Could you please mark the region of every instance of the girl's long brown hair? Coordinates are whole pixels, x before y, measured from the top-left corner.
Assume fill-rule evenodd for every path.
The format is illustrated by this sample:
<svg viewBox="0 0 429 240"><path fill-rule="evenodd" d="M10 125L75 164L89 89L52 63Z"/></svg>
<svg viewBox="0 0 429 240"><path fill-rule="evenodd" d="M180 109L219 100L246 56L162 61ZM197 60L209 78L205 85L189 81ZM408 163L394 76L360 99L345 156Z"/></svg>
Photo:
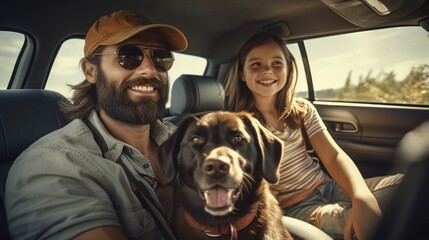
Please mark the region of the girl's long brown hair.
<svg viewBox="0 0 429 240"><path fill-rule="evenodd" d="M266 123L261 113L255 106L254 98L251 92L248 88L245 82L241 80L243 73L244 64L247 56L251 50L266 43L273 42L277 43L282 50L286 60L287 73L285 87L277 94L276 105L276 109L279 114L280 112L280 119L284 121L290 128L295 129L301 125L301 121L302 115L305 111L302 105L298 102L294 100L295 91L297 79L297 67L295 59L286 46L286 42L277 36L263 32L254 35L246 41L240 50L235 60L232 64L226 77L226 83L225 90L226 94L225 109L229 111L246 111L255 113L255 117L264 124Z"/></svg>

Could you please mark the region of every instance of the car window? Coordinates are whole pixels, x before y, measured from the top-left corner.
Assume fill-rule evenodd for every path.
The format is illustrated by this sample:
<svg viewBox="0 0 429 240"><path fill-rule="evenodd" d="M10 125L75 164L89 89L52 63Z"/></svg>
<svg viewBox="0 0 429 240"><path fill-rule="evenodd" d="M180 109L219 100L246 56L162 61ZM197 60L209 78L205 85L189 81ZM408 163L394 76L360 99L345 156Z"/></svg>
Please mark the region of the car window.
<svg viewBox="0 0 429 240"><path fill-rule="evenodd" d="M19 33L7 31L0 31L0 89L7 89L10 80L12 75L15 64L24 43L25 39L24 35Z"/></svg>
<svg viewBox="0 0 429 240"><path fill-rule="evenodd" d="M304 41L309 61L314 87L316 100L331 100L338 101L384 103L405 104L420 104L429 105L429 40L427 32L419 27L397 27L395 28L374 30L340 35L313 39Z"/></svg>
<svg viewBox="0 0 429 240"><path fill-rule="evenodd" d="M53 65L46 84L45 89L53 90L59 92L68 98L71 98L72 94L68 85L74 85L79 83L84 80L84 76L80 68L79 63L83 55L84 40L80 39L69 39L63 43L58 53ZM206 59L200 57L179 53L174 53L175 61L172 68L168 71L170 82L170 97L171 95L171 87L174 81L182 74L189 74L202 75L206 67L207 63ZM167 103L167 109L170 105L170 102Z"/></svg>

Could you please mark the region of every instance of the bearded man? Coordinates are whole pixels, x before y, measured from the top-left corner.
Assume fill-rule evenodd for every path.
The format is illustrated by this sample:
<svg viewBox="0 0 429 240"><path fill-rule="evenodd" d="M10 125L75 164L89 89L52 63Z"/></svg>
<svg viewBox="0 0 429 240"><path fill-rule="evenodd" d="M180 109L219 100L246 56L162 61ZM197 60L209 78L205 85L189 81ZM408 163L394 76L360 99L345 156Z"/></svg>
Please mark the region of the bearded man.
<svg viewBox="0 0 429 240"><path fill-rule="evenodd" d="M170 25L154 23L136 12L121 10L99 18L89 30L86 36L84 50L84 57L81 61L81 67L86 78L82 83L72 87L74 92L71 101L62 105L63 112L71 121L68 125L43 137L20 155L10 170L6 187L6 206L10 233L14 239L162 239L167 238L146 205L141 202L133 190L134 185L129 181L130 175L145 187L159 209L163 207L158 200L156 193L160 192L162 177L156 156L157 147L176 129L173 125L159 121L163 115L168 97L168 71L173 63L174 57L171 51L181 51L187 48L187 40L181 31ZM97 136L103 142L100 146Z"/></svg>

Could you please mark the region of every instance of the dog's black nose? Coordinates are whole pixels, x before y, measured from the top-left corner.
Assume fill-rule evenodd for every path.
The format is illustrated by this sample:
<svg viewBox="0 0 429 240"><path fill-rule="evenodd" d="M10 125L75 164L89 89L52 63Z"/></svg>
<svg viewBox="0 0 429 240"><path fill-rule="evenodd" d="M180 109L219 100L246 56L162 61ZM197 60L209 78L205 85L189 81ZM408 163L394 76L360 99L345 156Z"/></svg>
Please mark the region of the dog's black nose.
<svg viewBox="0 0 429 240"><path fill-rule="evenodd" d="M212 177L220 177L225 175L229 172L230 166L230 164L218 159L208 159L207 161L206 159L203 165L203 171L207 174Z"/></svg>

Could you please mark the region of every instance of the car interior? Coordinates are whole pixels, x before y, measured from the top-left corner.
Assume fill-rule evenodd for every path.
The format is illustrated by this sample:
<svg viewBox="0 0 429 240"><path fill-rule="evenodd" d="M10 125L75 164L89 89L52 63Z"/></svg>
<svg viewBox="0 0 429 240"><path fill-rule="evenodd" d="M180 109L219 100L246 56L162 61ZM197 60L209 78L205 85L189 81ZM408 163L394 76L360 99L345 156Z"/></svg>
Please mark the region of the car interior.
<svg viewBox="0 0 429 240"><path fill-rule="evenodd" d="M394 240L405 239L424 239L426 230L428 225L428 219L429 207L427 203L429 200L429 192L427 191L429 182L429 176L427 172L429 168L429 122L426 122L411 131L401 140L395 158L396 163L395 168L405 169L406 174L400 186L393 197L392 202L373 234L371 239L390 239Z"/></svg>
<svg viewBox="0 0 429 240"><path fill-rule="evenodd" d="M184 115L220 110L228 93L224 89L224 81L230 65L241 46L248 37L257 32L264 31L276 34L295 46L302 62L303 96L313 103L334 139L354 161L364 177L400 172L407 173L395 196L391 206L375 229L372 239L425 239L424 231L429 225L429 208L425 205L429 199L427 189L429 185L428 147L429 97L429 51L414 43L414 35L405 34L411 41L399 41L399 45L406 45L422 55L422 77L427 85L421 89L421 102L392 103L383 99L378 102L359 99L343 100L323 98L330 91L317 89L319 85L328 83L329 79L320 80L312 69L324 61L314 62L309 61L317 54L310 54L311 43L339 35L388 29L418 28L423 34L423 45L429 46L429 0L267 0L167 1L122 0L92 1L39 1L18 0L5 2L0 9L0 32L16 32L24 36L24 40L10 74L0 79L0 194L2 203L0 209L0 239L11 239L8 232L5 205L5 184L9 168L18 155L39 138L68 124L58 107L60 101L70 101L63 93L46 87L55 60L63 43L71 39L84 39L87 30L98 17L119 9L136 10L153 21L171 24L181 29L188 38L189 46L183 53L204 58L207 62L202 75L184 72L177 78L172 79L170 106L163 120L177 124ZM329 239L324 233L301 221L288 221L291 233L298 239ZM345 41L333 46L325 45L330 58L342 57L334 52L341 48L345 54L355 51ZM363 35L357 42L356 46L371 45L370 40ZM9 55L0 48L0 62ZM394 37L388 38L383 35L385 44L395 41ZM334 75L340 66L328 65ZM362 49L362 55L372 56ZM79 59L71 67L77 68ZM409 56L408 62L416 60ZM395 52L397 48L392 47L390 51ZM395 69L402 67L398 62ZM359 81L364 82L364 75ZM3 46L11 47L11 43ZM350 59L357 59L356 55Z"/></svg>

